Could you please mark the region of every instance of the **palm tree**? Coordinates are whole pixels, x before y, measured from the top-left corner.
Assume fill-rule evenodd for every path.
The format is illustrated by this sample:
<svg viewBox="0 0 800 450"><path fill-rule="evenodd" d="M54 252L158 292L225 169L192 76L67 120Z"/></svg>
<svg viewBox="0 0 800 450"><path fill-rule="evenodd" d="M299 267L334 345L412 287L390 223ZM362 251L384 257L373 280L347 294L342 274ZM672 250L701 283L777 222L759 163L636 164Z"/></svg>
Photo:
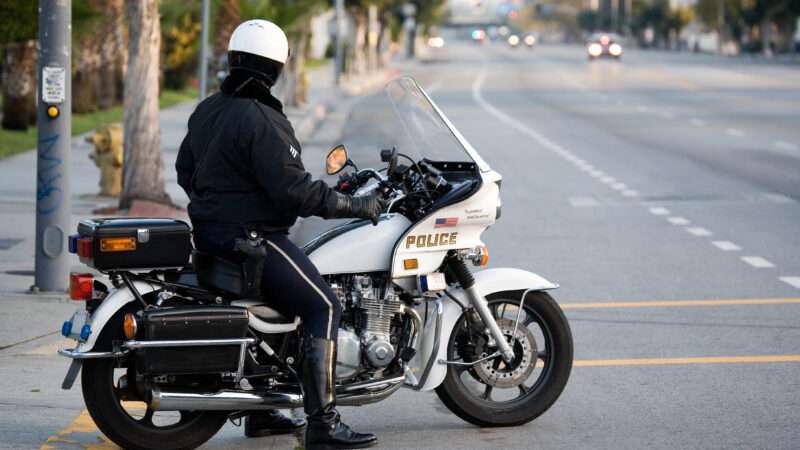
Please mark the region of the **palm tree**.
<svg viewBox="0 0 800 450"><path fill-rule="evenodd" d="M128 209L134 200L145 200L166 204L172 203L165 191L165 181L160 146L159 110L158 105L160 53L161 36L158 0L126 0L126 8L129 30L129 60L125 78L124 97L125 114L124 123L124 149L123 184L120 199L120 209Z"/></svg>
<svg viewBox="0 0 800 450"><path fill-rule="evenodd" d="M3 95L3 110L2 127L8 129L25 130L36 121L36 71L37 57L36 40L38 20L37 2L0 2L0 46L4 46L5 58L2 65Z"/></svg>

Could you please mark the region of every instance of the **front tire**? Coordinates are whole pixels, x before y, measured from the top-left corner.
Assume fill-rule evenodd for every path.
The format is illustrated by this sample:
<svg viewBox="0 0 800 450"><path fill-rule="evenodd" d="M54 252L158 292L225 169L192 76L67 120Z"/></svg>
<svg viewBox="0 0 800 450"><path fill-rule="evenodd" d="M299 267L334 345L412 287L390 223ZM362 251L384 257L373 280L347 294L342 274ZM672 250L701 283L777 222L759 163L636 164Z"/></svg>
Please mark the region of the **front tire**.
<svg viewBox="0 0 800 450"><path fill-rule="evenodd" d="M197 448L215 435L227 420L227 412L208 411L198 412L181 411L178 421L168 425L158 424L153 411L146 407L141 418L122 403L114 378L116 359L88 359L83 364L81 381L84 399L87 409L100 431L120 447L131 450L185 450Z"/></svg>
<svg viewBox="0 0 800 450"><path fill-rule="evenodd" d="M541 331L541 337L537 336L535 366L519 384L510 389L519 391L518 396L510 399L491 399L494 388L481 379L475 368L450 365L443 383L436 389L436 393L448 409L465 421L483 427L494 427L517 426L532 421L550 408L561 394L569 378L573 359L573 340L568 322L558 304L546 292L531 292L526 298L523 311L525 315L520 321L520 326L536 323ZM509 291L492 294L487 297L490 308L497 319L502 319L507 325L510 317L515 319L523 291ZM463 314L451 335L447 355L450 361L463 359L463 355L459 355L457 336L466 323ZM501 372L505 364L498 358L493 368ZM476 384L483 393L476 392L470 387ZM535 379L531 386L527 386L526 382L535 375ZM509 394L508 388L502 388L502 394ZM507 313L508 306L517 308Z"/></svg>

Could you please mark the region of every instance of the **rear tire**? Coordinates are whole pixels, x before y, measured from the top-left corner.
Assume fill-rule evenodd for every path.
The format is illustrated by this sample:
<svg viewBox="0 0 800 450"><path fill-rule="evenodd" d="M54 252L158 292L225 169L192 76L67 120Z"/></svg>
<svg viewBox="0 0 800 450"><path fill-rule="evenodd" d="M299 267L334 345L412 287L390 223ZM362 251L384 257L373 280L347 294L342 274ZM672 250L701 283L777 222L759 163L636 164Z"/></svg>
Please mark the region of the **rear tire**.
<svg viewBox="0 0 800 450"><path fill-rule="evenodd" d="M535 384L526 392L520 387L521 397L512 400L495 402L491 400L491 388L486 398L476 396L474 392L470 391L461 378L464 371L453 365L449 366L445 380L435 391L447 408L463 420L481 427L501 427L522 425L535 419L549 409L559 397L565 387L570 375L573 358L573 342L569 323L557 303L546 292L532 292L526 297L524 313L530 312L545 324L548 330L544 339L551 348L546 350L547 356L541 361L545 364ZM492 294L487 297L490 307L494 304L509 304L518 305L523 291L511 291ZM449 342L447 355L449 360L457 359L455 337L454 331ZM455 330L463 323L463 316L457 323Z"/></svg>
<svg viewBox="0 0 800 450"><path fill-rule="evenodd" d="M166 426L153 426L152 415L148 423L143 419L136 420L124 409L117 394L114 379L114 370L116 366L116 359L90 359L83 363L81 382L84 399L88 411L101 432L120 447L131 450L185 450L197 448L216 434L227 420L228 413L223 411L181 412L181 419L177 424Z"/></svg>

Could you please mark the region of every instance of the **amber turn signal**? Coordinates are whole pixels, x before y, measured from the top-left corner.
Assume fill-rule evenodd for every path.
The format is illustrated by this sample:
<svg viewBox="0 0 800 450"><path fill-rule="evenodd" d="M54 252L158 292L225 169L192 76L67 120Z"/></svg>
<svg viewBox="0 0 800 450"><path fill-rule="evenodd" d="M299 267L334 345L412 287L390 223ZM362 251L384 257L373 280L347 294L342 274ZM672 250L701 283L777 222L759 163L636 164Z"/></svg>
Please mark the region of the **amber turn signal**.
<svg viewBox="0 0 800 450"><path fill-rule="evenodd" d="M127 237L123 238L104 238L100 240L100 252L112 252L131 251L136 250L136 238L132 237Z"/></svg>
<svg viewBox="0 0 800 450"><path fill-rule="evenodd" d="M135 339L138 327L136 319L134 315L129 313L124 316L123 329L125 337L129 340Z"/></svg>
<svg viewBox="0 0 800 450"><path fill-rule="evenodd" d="M407 270L414 270L418 268L418 261L415 257L414 259L406 259L403 261L404 269Z"/></svg>
<svg viewBox="0 0 800 450"><path fill-rule="evenodd" d="M484 246L481 246L480 259L479 266L484 266L488 265L489 259L489 252L488 247Z"/></svg>

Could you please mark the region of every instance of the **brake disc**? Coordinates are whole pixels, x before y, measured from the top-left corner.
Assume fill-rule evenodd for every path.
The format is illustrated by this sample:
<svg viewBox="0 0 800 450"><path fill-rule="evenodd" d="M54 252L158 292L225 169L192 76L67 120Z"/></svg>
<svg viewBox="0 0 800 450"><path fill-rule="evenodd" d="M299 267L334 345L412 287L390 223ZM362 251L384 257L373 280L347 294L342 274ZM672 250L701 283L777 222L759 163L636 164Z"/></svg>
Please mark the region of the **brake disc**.
<svg viewBox="0 0 800 450"><path fill-rule="evenodd" d="M513 348L515 355L514 361L509 365L499 357L479 363L473 367L474 372L482 382L491 386L501 388L510 388L518 386L528 378L536 365L538 351L535 338L531 330L521 325L517 330ZM514 320L502 318L497 320L498 325L510 343L514 330Z"/></svg>

